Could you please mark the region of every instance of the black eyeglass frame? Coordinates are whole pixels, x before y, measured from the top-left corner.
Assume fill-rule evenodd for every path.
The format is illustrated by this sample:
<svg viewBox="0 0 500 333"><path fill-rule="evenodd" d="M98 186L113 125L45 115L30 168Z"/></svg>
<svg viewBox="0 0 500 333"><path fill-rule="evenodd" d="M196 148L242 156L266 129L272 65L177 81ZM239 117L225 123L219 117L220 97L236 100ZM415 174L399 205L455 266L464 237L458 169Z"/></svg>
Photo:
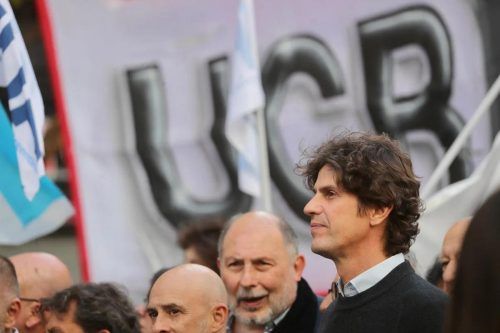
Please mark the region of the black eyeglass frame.
<svg viewBox="0 0 500 333"><path fill-rule="evenodd" d="M20 297L18 298L22 301L29 302L36 302L40 303L42 302L41 299L30 298L24 297Z"/></svg>

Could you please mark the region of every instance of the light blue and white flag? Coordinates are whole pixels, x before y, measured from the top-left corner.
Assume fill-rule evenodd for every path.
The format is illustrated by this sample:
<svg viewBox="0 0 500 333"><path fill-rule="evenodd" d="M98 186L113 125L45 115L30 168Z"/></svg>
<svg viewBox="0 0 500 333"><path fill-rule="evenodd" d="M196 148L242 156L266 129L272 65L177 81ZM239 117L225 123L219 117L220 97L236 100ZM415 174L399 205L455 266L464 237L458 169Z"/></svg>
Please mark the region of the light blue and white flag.
<svg viewBox="0 0 500 333"><path fill-rule="evenodd" d="M262 87L256 40L253 4L252 0L241 0L239 5L237 35L235 50L232 59L232 71L228 105L228 114L225 128L228 139L238 152L238 166L239 186L242 191L254 196L260 196L259 148L256 112L264 107L265 99Z"/></svg>
<svg viewBox="0 0 500 333"><path fill-rule="evenodd" d="M21 179L12 128L4 109L0 103L0 221L0 245L18 245L54 231L67 221L74 213L72 206L66 198L47 176L41 176L40 181L40 189L30 201L24 194Z"/></svg>
<svg viewBox="0 0 500 333"><path fill-rule="evenodd" d="M0 104L0 245L17 245L52 232L66 222L73 214L73 207L56 186L44 175L42 130L44 119L44 108L41 95L25 45L11 7L7 0L0 0L0 86L5 87L7 91L11 122L9 121L5 108Z"/></svg>
<svg viewBox="0 0 500 333"><path fill-rule="evenodd" d="M0 0L0 86L7 88L9 106L13 128L16 151L22 186L24 193L29 200L33 199L40 187L40 177L44 175L43 152L44 154L42 129L44 120L44 108L41 95L25 45L11 7L7 0Z"/></svg>

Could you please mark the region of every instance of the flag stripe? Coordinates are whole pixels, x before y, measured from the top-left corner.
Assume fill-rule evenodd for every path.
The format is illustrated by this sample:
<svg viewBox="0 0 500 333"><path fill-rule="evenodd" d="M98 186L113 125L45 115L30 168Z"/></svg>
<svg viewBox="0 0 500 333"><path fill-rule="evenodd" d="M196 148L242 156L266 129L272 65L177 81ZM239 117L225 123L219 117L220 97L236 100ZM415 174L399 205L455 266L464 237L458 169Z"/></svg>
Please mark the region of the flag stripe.
<svg viewBox="0 0 500 333"><path fill-rule="evenodd" d="M14 98L21 94L23 92L23 88L26 83L24 72L25 71L21 68L20 68L15 76L8 85L7 88L8 93L10 98Z"/></svg>
<svg viewBox="0 0 500 333"><path fill-rule="evenodd" d="M9 47L14 39L14 36L11 24L9 22L4 28L0 34L0 46L2 53L4 53L8 47Z"/></svg>
<svg viewBox="0 0 500 333"><path fill-rule="evenodd" d="M12 110L12 120L15 125L19 125L24 122L27 121L30 127L33 136L35 153L36 158L39 159L43 156L42 155L37 135L36 134L36 127L33 115L30 101L26 101L21 107Z"/></svg>

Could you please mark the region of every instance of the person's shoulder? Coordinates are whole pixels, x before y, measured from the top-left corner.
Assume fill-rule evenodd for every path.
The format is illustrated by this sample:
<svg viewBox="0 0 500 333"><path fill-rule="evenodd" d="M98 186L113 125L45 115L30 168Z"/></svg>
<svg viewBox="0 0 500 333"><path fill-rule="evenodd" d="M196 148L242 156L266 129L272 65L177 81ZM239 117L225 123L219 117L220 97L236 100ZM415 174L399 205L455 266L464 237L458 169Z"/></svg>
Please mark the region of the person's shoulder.
<svg viewBox="0 0 500 333"><path fill-rule="evenodd" d="M448 301L448 296L444 292L421 277L415 273L411 273L403 282L402 289L403 289L402 293L404 300L415 306L428 306L433 304L439 307L445 307Z"/></svg>
<svg viewBox="0 0 500 333"><path fill-rule="evenodd" d="M401 318L400 322L406 327L406 331L411 332L441 332L446 308L448 301L448 296L442 291L419 276L414 273L407 277L401 290Z"/></svg>

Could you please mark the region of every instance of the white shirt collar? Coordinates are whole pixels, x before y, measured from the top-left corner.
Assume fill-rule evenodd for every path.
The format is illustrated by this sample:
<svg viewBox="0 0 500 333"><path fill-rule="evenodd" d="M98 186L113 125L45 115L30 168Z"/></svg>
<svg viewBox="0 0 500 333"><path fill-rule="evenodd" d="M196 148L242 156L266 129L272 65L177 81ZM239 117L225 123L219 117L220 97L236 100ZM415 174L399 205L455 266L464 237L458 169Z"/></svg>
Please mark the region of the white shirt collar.
<svg viewBox="0 0 500 333"><path fill-rule="evenodd" d="M399 265L405 261L404 256L401 252L386 259L380 263L363 272L354 278L342 287L342 283L341 282L337 284L338 289L340 294L345 297L349 297L354 296L372 287L380 281L387 275L395 268Z"/></svg>

